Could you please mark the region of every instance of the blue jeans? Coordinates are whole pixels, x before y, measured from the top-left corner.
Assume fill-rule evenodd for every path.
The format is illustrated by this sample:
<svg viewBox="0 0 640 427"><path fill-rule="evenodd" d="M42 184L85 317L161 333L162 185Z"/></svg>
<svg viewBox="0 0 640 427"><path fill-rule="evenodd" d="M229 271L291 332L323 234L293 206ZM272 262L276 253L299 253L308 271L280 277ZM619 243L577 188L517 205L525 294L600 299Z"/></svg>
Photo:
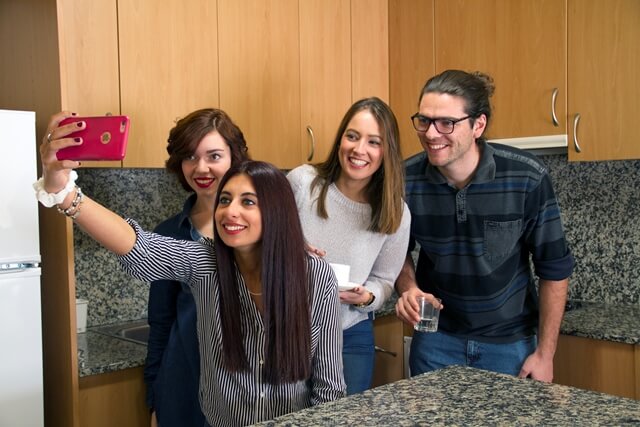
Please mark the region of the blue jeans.
<svg viewBox="0 0 640 427"><path fill-rule="evenodd" d="M429 333L414 331L411 347L409 360L411 376L431 371L451 365L462 365L517 376L526 358L535 351L537 344L537 336L531 336L515 342L495 344L459 338L442 332Z"/></svg>
<svg viewBox="0 0 640 427"><path fill-rule="evenodd" d="M359 393L370 388L372 380L375 355L373 329L373 323L371 319L367 319L343 331L343 349L342 353L344 370L344 377L347 388L347 395Z"/></svg>

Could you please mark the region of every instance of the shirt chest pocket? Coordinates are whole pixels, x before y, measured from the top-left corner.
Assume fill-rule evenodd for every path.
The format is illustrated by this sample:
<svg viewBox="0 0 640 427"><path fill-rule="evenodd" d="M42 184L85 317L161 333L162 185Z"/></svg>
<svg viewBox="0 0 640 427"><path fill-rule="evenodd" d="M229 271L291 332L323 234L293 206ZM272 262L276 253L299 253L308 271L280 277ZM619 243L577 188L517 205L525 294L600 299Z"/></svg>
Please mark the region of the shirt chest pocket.
<svg viewBox="0 0 640 427"><path fill-rule="evenodd" d="M507 258L520 238L522 219L511 221L485 221L484 226L484 254L485 258L492 267L497 267Z"/></svg>

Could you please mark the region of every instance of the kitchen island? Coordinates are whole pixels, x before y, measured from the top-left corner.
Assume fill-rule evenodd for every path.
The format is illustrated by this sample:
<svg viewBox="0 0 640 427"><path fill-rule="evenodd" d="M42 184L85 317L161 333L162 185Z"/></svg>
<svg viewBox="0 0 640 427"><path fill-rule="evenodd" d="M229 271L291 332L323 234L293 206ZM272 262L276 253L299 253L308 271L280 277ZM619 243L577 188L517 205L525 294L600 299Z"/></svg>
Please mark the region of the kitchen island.
<svg viewBox="0 0 640 427"><path fill-rule="evenodd" d="M513 425L532 425L613 426L640 425L640 402L633 400L554 384L544 383L466 367L454 366L382 386L359 394L283 416L257 425L262 426L387 426Z"/></svg>

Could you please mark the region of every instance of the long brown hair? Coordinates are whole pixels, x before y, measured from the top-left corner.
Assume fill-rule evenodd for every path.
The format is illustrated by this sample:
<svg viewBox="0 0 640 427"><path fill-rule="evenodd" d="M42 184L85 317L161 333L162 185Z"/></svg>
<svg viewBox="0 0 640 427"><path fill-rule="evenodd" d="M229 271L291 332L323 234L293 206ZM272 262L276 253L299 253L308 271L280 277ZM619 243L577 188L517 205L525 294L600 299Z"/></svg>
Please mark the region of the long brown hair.
<svg viewBox="0 0 640 427"><path fill-rule="evenodd" d="M249 177L255 188L262 219L262 267L261 276L266 336L265 381L275 384L305 380L311 375L311 322L310 305L311 291L307 270L307 255L304 248L304 239L293 192L284 174L274 166L265 162L249 161L230 167L218 186L220 191L232 177L243 174ZM214 244L216 252L218 274L220 278L220 303L223 343L224 366L231 371L242 371L250 368L243 344L243 334L240 318L240 303L233 248L226 245L214 230ZM217 208L220 195L219 190L215 204Z"/></svg>
<svg viewBox="0 0 640 427"><path fill-rule="evenodd" d="M317 203L317 213L322 218L328 218L325 201L329 186L338 179L342 170L339 159L339 148L344 133L351 119L360 111L367 110L375 117L382 134L383 157L381 166L373 175L365 190L368 201L372 209L372 216L368 230L388 234L392 234L396 232L401 223L403 212L404 182L404 169L400 147L398 126L396 118L389 106L376 96L359 100L351 106L344 116L337 131L331 152L325 161L314 166L318 174L311 184L311 191L317 186L321 187Z"/></svg>
<svg viewBox="0 0 640 427"><path fill-rule="evenodd" d="M224 111L212 108L207 108L194 111L179 120L169 133L168 144L166 148L169 156L166 162L166 169L177 176L182 187L189 192L194 191L188 183L182 172L182 164L183 160L193 155L202 139L211 132L217 131L229 146L231 154L231 165L244 161L249 159L247 144L241 131Z"/></svg>

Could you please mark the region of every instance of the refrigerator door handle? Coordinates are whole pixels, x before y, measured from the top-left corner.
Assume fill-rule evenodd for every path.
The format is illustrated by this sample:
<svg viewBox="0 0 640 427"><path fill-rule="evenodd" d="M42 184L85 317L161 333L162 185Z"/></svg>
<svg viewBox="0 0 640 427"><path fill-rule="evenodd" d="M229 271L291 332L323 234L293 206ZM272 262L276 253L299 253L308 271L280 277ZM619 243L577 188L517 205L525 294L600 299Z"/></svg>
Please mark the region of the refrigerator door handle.
<svg viewBox="0 0 640 427"><path fill-rule="evenodd" d="M36 262L26 262L22 263L6 263L0 264L0 274L9 273L14 273L24 271L31 268L36 268L40 267L40 263Z"/></svg>

